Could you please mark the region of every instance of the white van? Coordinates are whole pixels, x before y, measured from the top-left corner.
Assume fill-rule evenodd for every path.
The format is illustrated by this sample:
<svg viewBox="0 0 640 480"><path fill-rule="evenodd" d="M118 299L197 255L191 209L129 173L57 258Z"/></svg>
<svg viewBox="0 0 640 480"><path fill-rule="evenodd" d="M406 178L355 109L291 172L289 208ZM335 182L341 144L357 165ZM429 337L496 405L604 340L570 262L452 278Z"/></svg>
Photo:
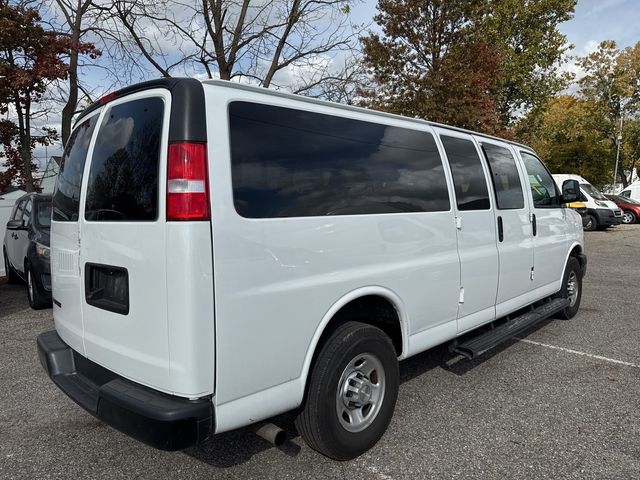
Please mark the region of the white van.
<svg viewBox="0 0 640 480"><path fill-rule="evenodd" d="M535 153L526 146L433 123L221 81L162 79L133 86L103 98L80 114L64 153L54 196L51 238L55 330L38 336L41 362L53 381L84 409L116 428L161 449L181 449L217 434L297 409L297 429L312 448L334 459L354 458L376 443L391 420L399 385L398 361L448 341L460 353L473 358L550 315L572 318L579 308L586 263L580 215L561 205L578 197L578 182L566 182L564 197ZM492 322L493 329L473 330Z"/></svg>
<svg viewBox="0 0 640 480"><path fill-rule="evenodd" d="M605 229L609 227L621 224L623 221L623 212L616 204L608 199L597 189L581 176L573 174L554 174L553 177L559 187L567 180L575 180L579 182L581 196L580 200L586 204L587 212L584 223L584 230L591 231L598 229Z"/></svg>
<svg viewBox="0 0 640 480"><path fill-rule="evenodd" d="M627 187L619 193L619 196L629 198L633 200L640 201L640 181L636 181Z"/></svg>

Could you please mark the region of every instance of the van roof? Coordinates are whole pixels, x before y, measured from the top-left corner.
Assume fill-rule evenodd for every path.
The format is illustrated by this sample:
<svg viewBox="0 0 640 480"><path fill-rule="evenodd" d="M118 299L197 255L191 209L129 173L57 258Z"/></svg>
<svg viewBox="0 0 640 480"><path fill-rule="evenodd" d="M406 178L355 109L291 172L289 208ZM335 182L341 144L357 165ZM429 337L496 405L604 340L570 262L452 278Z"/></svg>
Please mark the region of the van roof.
<svg viewBox="0 0 640 480"><path fill-rule="evenodd" d="M367 114L385 118L390 118L424 124L483 137L500 141L523 148L533 152L532 147L510 140L466 129L431 121L394 114L355 106L336 103L286 92L265 88L223 80L206 79L199 82L203 84L246 91L283 98L287 98L296 101L318 105L323 105L333 108ZM152 88L165 88L172 90L181 83L195 83L194 79L188 78L173 77L156 79L135 84L114 92L93 103L81 112L76 120L76 124L90 112L107 103L110 99Z"/></svg>

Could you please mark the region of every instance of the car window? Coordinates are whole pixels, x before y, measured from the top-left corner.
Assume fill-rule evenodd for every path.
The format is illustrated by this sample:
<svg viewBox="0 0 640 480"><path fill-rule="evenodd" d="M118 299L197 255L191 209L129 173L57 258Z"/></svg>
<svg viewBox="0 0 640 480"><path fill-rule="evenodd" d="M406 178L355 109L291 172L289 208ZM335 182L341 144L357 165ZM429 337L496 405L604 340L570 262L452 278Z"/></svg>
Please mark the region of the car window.
<svg viewBox="0 0 640 480"><path fill-rule="evenodd" d="M88 150L92 135L99 115L94 115L76 127L67 143L60 166L53 197L53 221L78 221L80 193L84 169Z"/></svg>
<svg viewBox="0 0 640 480"><path fill-rule="evenodd" d="M22 217L24 225L28 225L31 217L32 205L32 201L30 198L26 203L24 208L23 217Z"/></svg>
<svg viewBox="0 0 640 480"><path fill-rule="evenodd" d="M443 165L433 135L427 132L302 110L239 101L230 103L229 110L233 194L236 211L242 216L249 218L293 217L447 211L451 208Z"/></svg>
<svg viewBox="0 0 640 480"><path fill-rule="evenodd" d="M520 151L527 173L535 208L541 208L560 207L560 197L554 180L542 162L536 156L524 151Z"/></svg>
<svg viewBox="0 0 640 480"><path fill-rule="evenodd" d="M456 196L457 208L462 211L475 210L486 210L490 209L489 195L486 178L478 153L474 144L471 140L448 136L440 136L442 141L452 173Z"/></svg>
<svg viewBox="0 0 640 480"><path fill-rule="evenodd" d="M12 217L13 220L23 219L22 218L24 211L26 200L22 200L17 206Z"/></svg>
<svg viewBox="0 0 640 480"><path fill-rule="evenodd" d="M482 148L488 161L491 173L494 190L496 195L497 205L499 209L520 209L524 208L524 198L521 184L515 160L509 149L496 145L488 143L483 143Z"/></svg>
<svg viewBox="0 0 640 480"><path fill-rule="evenodd" d="M151 97L131 101L110 107L106 114L98 132L91 160L87 189L85 211L85 219L93 221L147 221L156 220L158 215L158 191L160 147L163 121L164 101L159 97Z"/></svg>
<svg viewBox="0 0 640 480"><path fill-rule="evenodd" d="M35 217L37 225L42 228L49 228L51 224L51 218L52 206L51 202L47 201L37 201L35 204L36 215Z"/></svg>
<svg viewBox="0 0 640 480"><path fill-rule="evenodd" d="M630 198L631 194L631 192L630 190L626 190L622 192L621 191L620 196Z"/></svg>

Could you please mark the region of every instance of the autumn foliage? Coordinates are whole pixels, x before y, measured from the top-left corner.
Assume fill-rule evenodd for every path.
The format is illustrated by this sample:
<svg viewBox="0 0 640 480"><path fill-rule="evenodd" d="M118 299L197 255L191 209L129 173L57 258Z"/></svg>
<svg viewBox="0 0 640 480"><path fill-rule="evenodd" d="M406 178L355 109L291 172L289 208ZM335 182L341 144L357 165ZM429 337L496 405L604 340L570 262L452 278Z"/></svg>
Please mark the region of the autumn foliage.
<svg viewBox="0 0 640 480"><path fill-rule="evenodd" d="M19 4L13 4L5 0L0 0L0 114L7 114L8 119L2 121L0 125L0 144L5 152L0 152L0 158L4 159L6 170L0 173L0 191L11 181L31 192L36 188L33 177L34 166L32 152L36 145L47 145L58 138L55 130L45 128L35 129L33 123L34 112L42 113L41 103L50 85L55 81L66 78L69 69L63 58L74 49L90 55L98 54L91 44L73 44L68 37L58 35L43 28L40 15L35 9Z"/></svg>

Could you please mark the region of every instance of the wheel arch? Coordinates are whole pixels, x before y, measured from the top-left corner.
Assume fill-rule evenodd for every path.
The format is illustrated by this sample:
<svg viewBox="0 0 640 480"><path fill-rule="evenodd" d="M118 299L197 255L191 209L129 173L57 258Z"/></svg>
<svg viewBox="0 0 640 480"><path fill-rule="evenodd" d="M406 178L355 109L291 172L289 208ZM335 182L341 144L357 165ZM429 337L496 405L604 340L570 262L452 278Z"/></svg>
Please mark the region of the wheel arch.
<svg viewBox="0 0 640 480"><path fill-rule="evenodd" d="M389 335L396 349L399 359L405 358L408 351L408 320L403 303L399 296L387 288L376 286L369 286L354 290L346 294L335 302L324 315L315 332L307 349L300 379L300 384L304 391L316 355L326 339L338 326L350 320L356 320L379 327ZM388 309L383 312L390 315L386 318L379 318L369 319L352 317L353 312L349 309L359 310L364 304L366 308L375 305ZM393 328L397 329L395 334L389 334ZM392 308L395 318L390 316Z"/></svg>
<svg viewBox="0 0 640 480"><path fill-rule="evenodd" d="M583 245L576 241L574 241L568 251L568 253L565 259L564 266L562 272L563 277L564 276L568 262L571 257L575 257L579 262L582 269L584 270L586 265L586 259L584 255L584 249Z"/></svg>

